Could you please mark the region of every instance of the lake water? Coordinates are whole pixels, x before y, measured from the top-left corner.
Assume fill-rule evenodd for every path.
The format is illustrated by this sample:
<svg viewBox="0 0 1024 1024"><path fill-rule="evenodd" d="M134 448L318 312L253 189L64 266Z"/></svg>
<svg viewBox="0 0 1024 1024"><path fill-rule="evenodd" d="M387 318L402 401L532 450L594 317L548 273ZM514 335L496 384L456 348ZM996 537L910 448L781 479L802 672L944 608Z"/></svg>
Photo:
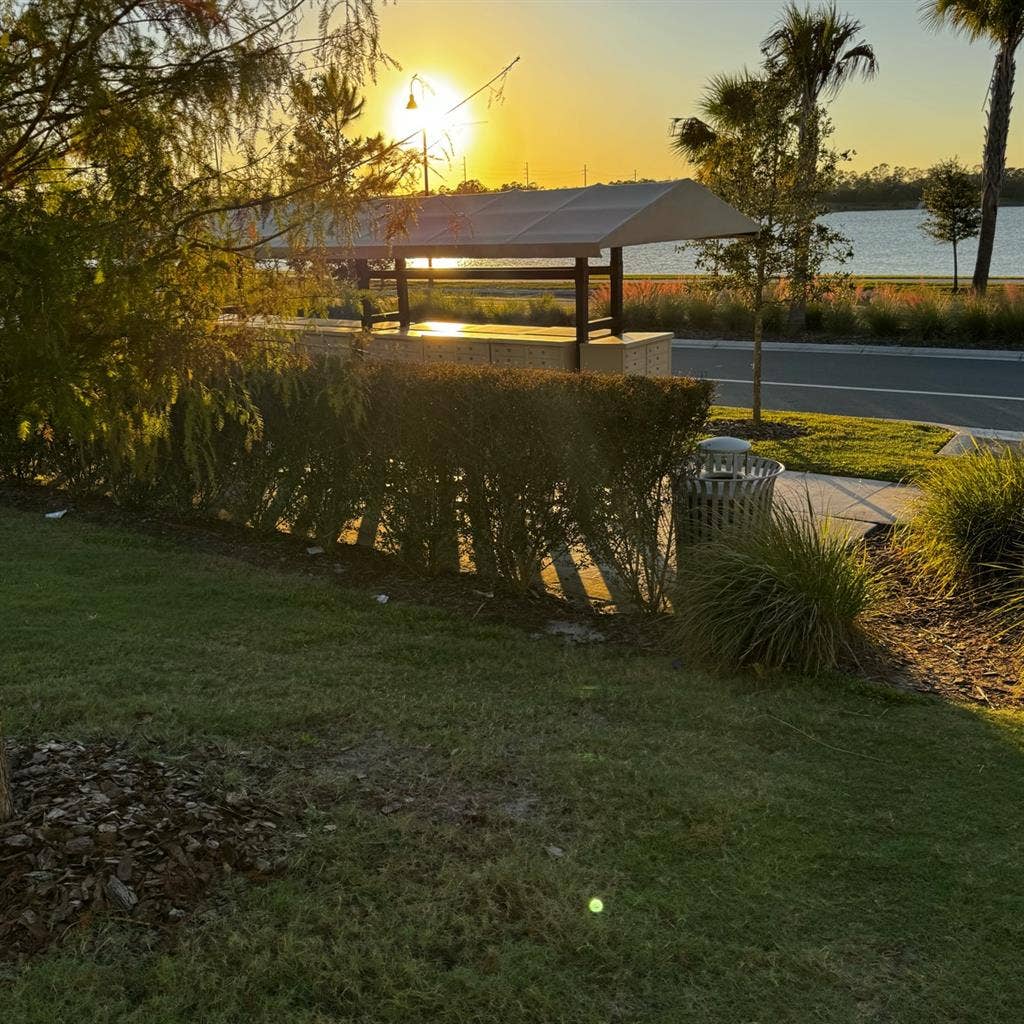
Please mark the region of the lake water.
<svg viewBox="0 0 1024 1024"><path fill-rule="evenodd" d="M851 239L854 256L842 269L846 272L859 275L948 276L952 275L952 249L931 239L920 230L925 214L920 210L846 211L827 215L822 220ZM1024 275L1024 206L1002 208L999 213L991 273L992 277ZM675 243L652 244L624 249L624 266L627 274L686 274L695 272L694 253L688 249L681 252ZM977 244L972 240L959 245L961 275L969 279L972 274ZM463 260L458 263L468 266L486 265L495 261ZM535 262L508 260L504 264ZM547 264L564 262L545 260Z"/></svg>
<svg viewBox="0 0 1024 1024"><path fill-rule="evenodd" d="M920 229L926 215L923 210L850 211L826 215L822 220L851 240L854 257L841 268L855 275L879 275L940 276L952 274L952 246L936 243ZM1024 275L1024 207L1004 207L999 212L991 272L992 277ZM669 274L695 272L693 252L676 253L674 243L661 243L624 250L624 262L627 273ZM976 240L969 240L958 245L960 271L970 279L976 255Z"/></svg>

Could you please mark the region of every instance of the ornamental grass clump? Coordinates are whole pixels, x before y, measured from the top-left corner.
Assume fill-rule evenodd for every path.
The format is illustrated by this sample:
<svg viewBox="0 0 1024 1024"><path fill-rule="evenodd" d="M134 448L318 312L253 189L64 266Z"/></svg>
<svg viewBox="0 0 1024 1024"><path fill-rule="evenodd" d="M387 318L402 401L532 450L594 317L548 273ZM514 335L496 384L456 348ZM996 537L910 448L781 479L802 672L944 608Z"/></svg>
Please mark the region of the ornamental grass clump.
<svg viewBox="0 0 1024 1024"><path fill-rule="evenodd" d="M877 289L868 302L860 307L860 317L869 334L879 339L892 339L901 335L902 321L902 308L898 297L886 289Z"/></svg>
<svg viewBox="0 0 1024 1024"><path fill-rule="evenodd" d="M751 666L766 670L790 669L807 675L835 668L843 656L853 653L862 622L874 611L884 593L884 576L869 562L864 548L850 544L845 531L828 521L817 523L809 514L781 507L757 530L723 534L722 539L690 549L678 569L672 633L681 652L702 665L725 670Z"/></svg>
<svg viewBox="0 0 1024 1024"><path fill-rule="evenodd" d="M695 292L687 296L684 303L686 324L690 327L697 330L710 330L715 324L715 304L712 298L705 293Z"/></svg>
<svg viewBox="0 0 1024 1024"><path fill-rule="evenodd" d="M961 300L956 304L953 319L953 328L959 343L969 346L983 345L990 341L994 335L992 309L987 298L970 297Z"/></svg>
<svg viewBox="0 0 1024 1024"><path fill-rule="evenodd" d="M973 453L948 459L926 473L918 482L922 492L908 521L896 533L896 546L921 579L946 595L965 590L996 600L1014 579L1013 566L1019 566L1024 553L1024 455L1011 449L1001 452L981 447Z"/></svg>
<svg viewBox="0 0 1024 1024"><path fill-rule="evenodd" d="M934 341L945 336L950 324L950 304L948 299L933 289L922 289L908 292L902 297L902 306L904 325L907 333L911 338L924 342Z"/></svg>
<svg viewBox="0 0 1024 1024"><path fill-rule="evenodd" d="M993 336L1013 348L1024 347L1024 292L1017 286L1005 285L990 308L990 326Z"/></svg>

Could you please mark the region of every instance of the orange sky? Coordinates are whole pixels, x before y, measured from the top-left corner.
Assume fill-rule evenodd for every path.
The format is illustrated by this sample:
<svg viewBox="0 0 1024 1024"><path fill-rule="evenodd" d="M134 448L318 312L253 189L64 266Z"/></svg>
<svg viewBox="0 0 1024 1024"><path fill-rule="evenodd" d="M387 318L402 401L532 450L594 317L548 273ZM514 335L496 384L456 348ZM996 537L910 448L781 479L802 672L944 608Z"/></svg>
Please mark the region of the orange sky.
<svg viewBox="0 0 1024 1024"><path fill-rule="evenodd" d="M435 180L459 181L464 171L488 184L524 179L529 161L531 180L545 187L582 184L585 163L589 182L640 176L663 178L686 175L685 165L669 151L667 139L671 116L690 114L709 75L757 63L759 41L770 28L781 5L773 0L401 0L381 8L382 43L403 69L384 73L367 89L366 128L381 128L393 135L410 127L403 115L410 75L415 71L456 97L472 91L518 54L522 59L508 78L502 103L475 100L456 121L483 122L456 128L449 143L433 132ZM853 0L841 6L864 22L865 36L875 46L882 72L873 83L853 82L833 105L837 147L857 150L850 167L860 170L881 162L919 167L956 154L970 165L980 160L984 99L993 56L988 48L951 35L928 33L919 22L917 0ZM1024 165L1024 111L1018 105L1007 162Z"/></svg>

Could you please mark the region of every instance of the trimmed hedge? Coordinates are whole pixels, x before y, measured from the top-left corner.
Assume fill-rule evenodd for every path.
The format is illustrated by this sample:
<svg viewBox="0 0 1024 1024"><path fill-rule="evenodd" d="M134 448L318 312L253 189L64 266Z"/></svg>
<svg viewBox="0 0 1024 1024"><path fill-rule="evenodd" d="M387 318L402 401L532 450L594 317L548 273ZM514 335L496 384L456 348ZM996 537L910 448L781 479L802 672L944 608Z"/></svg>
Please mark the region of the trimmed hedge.
<svg viewBox="0 0 1024 1024"><path fill-rule="evenodd" d="M299 367L253 370L203 390L207 394L244 393L243 416L218 415L200 432L189 409L198 400L194 389L184 389L147 474L126 473L124 453L107 449L94 437L87 446L36 441L31 460L35 473L82 491L107 494L126 504L226 514L256 529L289 529L331 544L360 517L377 524L377 543L427 572L447 571L469 557L479 572L522 590L535 581L551 552L580 543L612 563L636 600L650 608L662 607L669 541L664 530L670 499L666 478L692 451L708 415L713 385L688 379L621 377L452 365L341 362L322 357ZM8 473L25 462L24 445L6 460Z"/></svg>

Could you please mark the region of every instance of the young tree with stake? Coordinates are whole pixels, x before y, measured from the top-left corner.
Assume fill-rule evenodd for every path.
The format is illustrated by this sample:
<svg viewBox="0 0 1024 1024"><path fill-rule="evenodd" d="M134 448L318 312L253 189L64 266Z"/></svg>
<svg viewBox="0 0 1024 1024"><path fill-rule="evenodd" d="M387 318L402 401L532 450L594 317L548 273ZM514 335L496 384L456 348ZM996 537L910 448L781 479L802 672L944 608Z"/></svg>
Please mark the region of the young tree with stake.
<svg viewBox="0 0 1024 1024"><path fill-rule="evenodd" d="M743 295L752 311L753 368L752 419L758 425L761 419L762 344L764 316L769 299L768 286L772 280L792 276L798 260L815 275L827 255L840 263L845 256L843 238L815 221L816 201L835 173L836 155L823 147L832 129L819 111L813 131L820 147L814 158L815 175L807 177L800 145L801 114L794 105L788 83L770 72L760 76L746 72L733 76L718 76L711 81L700 103L701 117L679 118L673 124L673 148L695 165L697 179L730 204L761 224L761 232L755 238L697 243L697 264ZM806 223L814 224L810 236L803 236Z"/></svg>

